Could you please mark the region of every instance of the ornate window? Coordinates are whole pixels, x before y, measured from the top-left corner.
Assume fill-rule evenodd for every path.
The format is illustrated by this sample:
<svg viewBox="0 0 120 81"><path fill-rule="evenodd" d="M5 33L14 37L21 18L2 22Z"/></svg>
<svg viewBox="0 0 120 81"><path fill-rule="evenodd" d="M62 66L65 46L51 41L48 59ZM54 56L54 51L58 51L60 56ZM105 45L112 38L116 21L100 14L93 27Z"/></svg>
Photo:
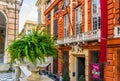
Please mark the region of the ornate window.
<svg viewBox="0 0 120 81"><path fill-rule="evenodd" d="M82 33L82 6L80 6L76 8L76 35L80 33Z"/></svg>
<svg viewBox="0 0 120 81"><path fill-rule="evenodd" d="M100 29L101 25L101 19L100 12L101 14L100 9L100 0L92 0L92 26L93 28L91 29L95 30Z"/></svg>

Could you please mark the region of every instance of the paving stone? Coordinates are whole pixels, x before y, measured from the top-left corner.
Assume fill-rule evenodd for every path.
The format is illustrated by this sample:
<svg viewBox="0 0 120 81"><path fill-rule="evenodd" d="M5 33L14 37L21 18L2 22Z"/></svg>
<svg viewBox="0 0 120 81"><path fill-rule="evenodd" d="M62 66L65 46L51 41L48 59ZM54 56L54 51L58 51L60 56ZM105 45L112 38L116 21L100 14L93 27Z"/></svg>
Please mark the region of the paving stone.
<svg viewBox="0 0 120 81"><path fill-rule="evenodd" d="M4 72L0 73L0 81L14 81L13 78L14 80L13 73L8 73L10 72L6 73L8 72Z"/></svg>

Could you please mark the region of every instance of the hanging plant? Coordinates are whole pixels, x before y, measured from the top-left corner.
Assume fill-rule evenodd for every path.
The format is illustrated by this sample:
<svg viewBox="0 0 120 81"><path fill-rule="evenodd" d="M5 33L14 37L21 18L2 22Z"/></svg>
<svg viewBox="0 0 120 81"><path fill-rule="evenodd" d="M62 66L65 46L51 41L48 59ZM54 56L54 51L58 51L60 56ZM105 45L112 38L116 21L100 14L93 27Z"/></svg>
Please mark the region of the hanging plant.
<svg viewBox="0 0 120 81"><path fill-rule="evenodd" d="M15 61L16 60L23 60L24 56L25 57L27 61L32 63L32 64L36 65L37 62L36 61L36 60L40 60L39 61L41 64L44 60L45 62L45 57L53 56L51 57L55 58L58 57L58 51L55 46L55 42L51 36L44 30L38 30L42 28L39 27L44 25L39 25L39 26L35 28L32 32L19 38L19 39L14 41L8 46L7 50L10 54L11 58L11 63L12 65Z"/></svg>

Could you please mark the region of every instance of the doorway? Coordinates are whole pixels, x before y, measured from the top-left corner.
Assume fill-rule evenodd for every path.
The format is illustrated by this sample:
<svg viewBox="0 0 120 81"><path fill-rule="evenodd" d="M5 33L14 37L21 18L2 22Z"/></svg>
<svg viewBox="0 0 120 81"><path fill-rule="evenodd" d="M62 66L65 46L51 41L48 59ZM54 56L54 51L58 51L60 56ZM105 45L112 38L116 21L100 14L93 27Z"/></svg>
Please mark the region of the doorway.
<svg viewBox="0 0 120 81"><path fill-rule="evenodd" d="M80 77L82 79L85 79L85 58L83 57L78 57L77 60L77 81L79 81Z"/></svg>
<svg viewBox="0 0 120 81"><path fill-rule="evenodd" d="M1 10L0 12L0 64L2 64L4 59L2 58L4 58L5 50L5 44L6 30L6 18L3 12Z"/></svg>

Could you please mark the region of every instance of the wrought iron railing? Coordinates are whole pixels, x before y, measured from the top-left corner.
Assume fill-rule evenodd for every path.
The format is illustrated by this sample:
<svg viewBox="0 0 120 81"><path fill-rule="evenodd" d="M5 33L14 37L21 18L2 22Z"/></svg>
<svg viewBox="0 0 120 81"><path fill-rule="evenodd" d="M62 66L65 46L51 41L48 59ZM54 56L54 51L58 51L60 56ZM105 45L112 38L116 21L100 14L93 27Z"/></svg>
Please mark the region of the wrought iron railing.
<svg viewBox="0 0 120 81"><path fill-rule="evenodd" d="M79 35L69 37L58 39L57 42L58 46L60 44L68 44L76 42L85 42L89 41L100 40L100 29L98 30L96 30L88 32L77 34Z"/></svg>

